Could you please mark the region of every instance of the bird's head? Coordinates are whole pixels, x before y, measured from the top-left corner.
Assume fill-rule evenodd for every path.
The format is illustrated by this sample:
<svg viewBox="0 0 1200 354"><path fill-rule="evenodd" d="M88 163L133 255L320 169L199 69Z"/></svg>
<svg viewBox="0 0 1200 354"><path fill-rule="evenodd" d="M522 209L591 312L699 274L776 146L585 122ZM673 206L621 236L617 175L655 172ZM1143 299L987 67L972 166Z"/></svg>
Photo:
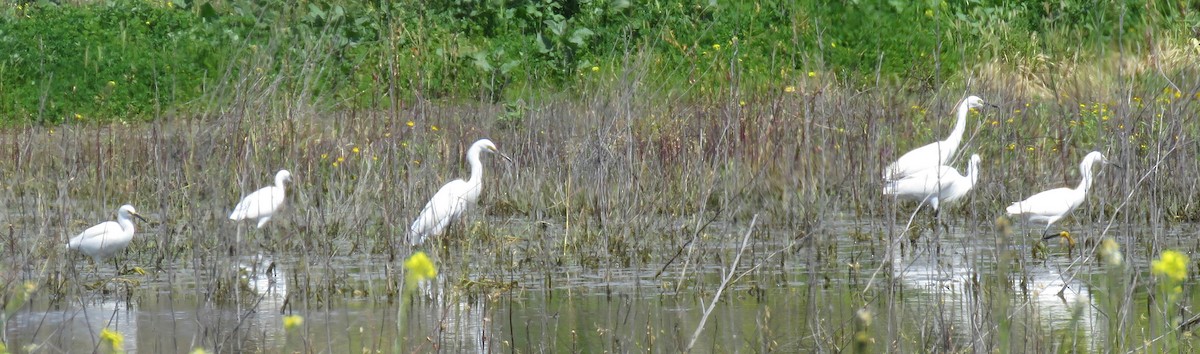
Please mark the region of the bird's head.
<svg viewBox="0 0 1200 354"><path fill-rule="evenodd" d="M472 145L484 151L495 154L511 162L513 160L504 154L499 152L495 144L491 140L487 139L481 139Z"/></svg>
<svg viewBox="0 0 1200 354"><path fill-rule="evenodd" d="M981 98L977 96L970 96L963 100L963 105L968 109L981 108L985 106L996 107L996 105L988 103Z"/></svg>
<svg viewBox="0 0 1200 354"><path fill-rule="evenodd" d="M118 211L118 216L123 217L127 219L131 217L135 217L144 222L148 221L139 214L133 206L128 204L120 207Z"/></svg>
<svg viewBox="0 0 1200 354"><path fill-rule="evenodd" d="M281 185L285 182L290 182L292 178L290 172L286 170L281 170L276 173L275 180L277 185Z"/></svg>

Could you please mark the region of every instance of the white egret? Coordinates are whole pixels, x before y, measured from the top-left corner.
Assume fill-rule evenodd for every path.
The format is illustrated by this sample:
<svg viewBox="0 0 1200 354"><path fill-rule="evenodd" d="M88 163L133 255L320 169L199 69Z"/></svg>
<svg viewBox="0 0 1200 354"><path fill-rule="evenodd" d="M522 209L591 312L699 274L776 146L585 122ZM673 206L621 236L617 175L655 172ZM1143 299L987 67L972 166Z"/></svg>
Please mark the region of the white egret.
<svg viewBox="0 0 1200 354"><path fill-rule="evenodd" d="M934 210L936 215L939 209L939 203L950 202L967 194L977 182L979 173L980 156L976 154L971 156L968 166L967 175L962 175L955 168L948 166L941 166L924 170L911 174L904 178L889 182L883 188L884 194L895 196L901 199L915 200L929 203Z"/></svg>
<svg viewBox="0 0 1200 354"><path fill-rule="evenodd" d="M122 205L117 212L117 220L104 222L89 228L69 240L67 246L67 250L78 250L84 254L93 258L97 263L125 249L131 241L135 233L135 227L130 216L146 221L136 211L132 205Z"/></svg>
<svg viewBox="0 0 1200 354"><path fill-rule="evenodd" d="M907 152L883 171L883 179L888 181L901 179L911 174L948 163L960 145L966 126L966 118L971 109L981 107L986 104L982 99L976 96L969 96L961 101L958 106L957 121L953 130L945 140L934 142Z"/></svg>
<svg viewBox="0 0 1200 354"><path fill-rule="evenodd" d="M291 180L291 175L289 171L285 170L279 170L275 177L275 185L264 187L246 196L234 207L234 211L230 214L229 219L237 221L248 219L258 219L257 228L262 228L279 209L284 202L286 196L284 183Z"/></svg>
<svg viewBox="0 0 1200 354"><path fill-rule="evenodd" d="M1037 224L1045 224L1043 235L1047 238L1062 236L1066 238L1069 243L1073 245L1074 241L1067 232L1063 232L1051 235L1047 235L1050 226L1068 214L1085 200L1086 195L1093 182L1092 166L1097 162L1105 164L1109 163L1100 151L1093 151L1086 155L1079 166L1082 177L1080 184L1074 189L1064 187L1040 192L1022 201L1011 204L1006 210L1010 217L1018 216L1029 222Z"/></svg>
<svg viewBox="0 0 1200 354"><path fill-rule="evenodd" d="M480 154L485 151L496 154L510 161L512 160L503 154L499 153L494 143L487 139L482 139L472 144L465 155L470 165L471 174L468 180L457 179L446 184L434 195L411 225L409 231L409 240L412 245L419 245L429 236L439 236L451 222L476 203L480 195L483 175L483 167L480 161Z"/></svg>

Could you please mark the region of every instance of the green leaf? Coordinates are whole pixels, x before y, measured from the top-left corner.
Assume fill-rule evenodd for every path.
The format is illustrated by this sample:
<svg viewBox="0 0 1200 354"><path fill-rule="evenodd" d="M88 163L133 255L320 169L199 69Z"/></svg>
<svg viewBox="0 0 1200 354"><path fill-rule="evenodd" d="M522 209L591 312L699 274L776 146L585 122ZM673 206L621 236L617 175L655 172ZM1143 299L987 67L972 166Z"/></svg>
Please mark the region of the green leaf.
<svg viewBox="0 0 1200 354"><path fill-rule="evenodd" d="M573 33L569 41L574 44L578 47L583 47L587 38L594 35L594 32L587 28L577 28Z"/></svg>

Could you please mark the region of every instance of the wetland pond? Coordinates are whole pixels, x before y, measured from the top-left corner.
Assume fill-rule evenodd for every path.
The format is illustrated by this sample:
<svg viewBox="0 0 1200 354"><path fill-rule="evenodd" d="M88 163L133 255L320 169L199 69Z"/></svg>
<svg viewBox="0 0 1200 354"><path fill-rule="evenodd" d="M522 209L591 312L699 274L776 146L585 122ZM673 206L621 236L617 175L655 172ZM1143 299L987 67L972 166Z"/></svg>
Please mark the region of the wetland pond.
<svg viewBox="0 0 1200 354"><path fill-rule="evenodd" d="M686 349L727 268L737 256L747 225L712 225L702 246L684 248L672 265L657 264L621 266L619 260L597 265L562 261L558 226L545 227L539 238L508 239L500 249L469 242L441 242L430 253L440 273L411 292L400 292L403 262L385 254L353 253L331 256L318 251L282 252L255 246L234 248L177 264L121 264L122 269L140 266L147 272L115 274L112 262L93 266L83 257L68 255L62 272L49 271L50 284L60 283L63 290L33 289L25 305L8 310L4 333L9 350L24 352L76 352L107 351L103 328L120 334L126 352L156 353L189 352L199 347L209 352L676 352ZM884 241L888 235L888 223L879 219L835 221L784 244L761 235L788 232L761 225L751 235L733 280L713 309L692 350L700 352L790 352L868 350L936 351L942 349L985 351L1101 350L1119 341L1137 341L1162 334L1128 329L1146 326L1148 289L1124 283L1146 281L1126 274L1148 265L1103 266L1093 256L1102 228L1081 230L1083 240L1069 255L1064 244L1003 235L995 225L956 218L951 229L918 230L893 242ZM1120 241L1117 231L1152 236L1165 244L1193 247L1198 224L1178 224L1154 229L1114 225L1107 234ZM154 229L150 229L130 249L154 252ZM46 270L24 267L22 278L35 281ZM1110 298L1131 299L1137 306L1106 303ZM299 316L303 323L285 326L286 316ZM1132 312L1123 320L1109 309ZM402 315L400 301L411 301ZM264 238L285 236L267 232Z"/></svg>

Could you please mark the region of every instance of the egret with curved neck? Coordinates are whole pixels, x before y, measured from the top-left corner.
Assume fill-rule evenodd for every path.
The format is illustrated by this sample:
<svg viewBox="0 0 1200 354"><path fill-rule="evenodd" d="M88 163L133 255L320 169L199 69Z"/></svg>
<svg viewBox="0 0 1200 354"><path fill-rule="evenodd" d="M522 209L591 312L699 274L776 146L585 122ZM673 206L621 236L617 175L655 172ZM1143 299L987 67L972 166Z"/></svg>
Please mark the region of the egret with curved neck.
<svg viewBox="0 0 1200 354"><path fill-rule="evenodd" d="M949 166L939 166L938 168L926 169L898 180L888 182L883 189L884 194L894 196L901 199L920 201L929 203L936 213L939 211L940 203L950 202L966 195L973 187L978 179L981 158L977 154L971 156L966 175L960 174L958 170Z"/></svg>
<svg viewBox="0 0 1200 354"><path fill-rule="evenodd" d="M286 199L285 182L292 180L289 170L279 170L275 176L274 185L262 188L246 196L234 207L234 211L230 214L229 219L236 221L247 219L257 219L257 228L262 228L281 207Z"/></svg>
<svg viewBox="0 0 1200 354"><path fill-rule="evenodd" d="M494 143L487 139L482 139L473 143L466 153L471 172L468 180L457 179L448 183L438 190L411 225L409 231L409 242L413 245L420 245L427 237L440 235L452 221L460 217L466 210L475 205L481 193L482 181L484 172L480 157L482 152L493 153L511 161L509 157L499 153Z"/></svg>
<svg viewBox="0 0 1200 354"><path fill-rule="evenodd" d="M89 228L69 240L67 244L67 250L78 250L84 254L93 258L95 262L99 263L105 259L125 249L131 241L136 231L131 216L145 221L132 205L122 205L117 212L117 220L104 222Z"/></svg>
<svg viewBox="0 0 1200 354"><path fill-rule="evenodd" d="M1043 236L1046 236L1050 226L1067 215L1082 203L1085 199L1088 191L1093 183L1093 166L1097 163L1110 164L1100 151L1093 151L1086 155L1079 165L1082 180L1076 188L1058 188L1041 192L1029 197L1022 201L1016 202L1007 207L1006 211L1009 216L1022 218L1029 222L1037 224L1044 224ZM1067 232L1050 235L1048 238L1062 235L1067 237L1069 242L1073 243Z"/></svg>
<svg viewBox="0 0 1200 354"><path fill-rule="evenodd" d="M919 171L944 165L948 163L960 145L965 131L967 117L971 109L981 107L986 104L982 99L976 96L969 96L961 101L958 105L956 124L949 136L944 140L931 143L908 152L903 155L895 162L889 165L883 172L883 179L889 181L902 179Z"/></svg>

